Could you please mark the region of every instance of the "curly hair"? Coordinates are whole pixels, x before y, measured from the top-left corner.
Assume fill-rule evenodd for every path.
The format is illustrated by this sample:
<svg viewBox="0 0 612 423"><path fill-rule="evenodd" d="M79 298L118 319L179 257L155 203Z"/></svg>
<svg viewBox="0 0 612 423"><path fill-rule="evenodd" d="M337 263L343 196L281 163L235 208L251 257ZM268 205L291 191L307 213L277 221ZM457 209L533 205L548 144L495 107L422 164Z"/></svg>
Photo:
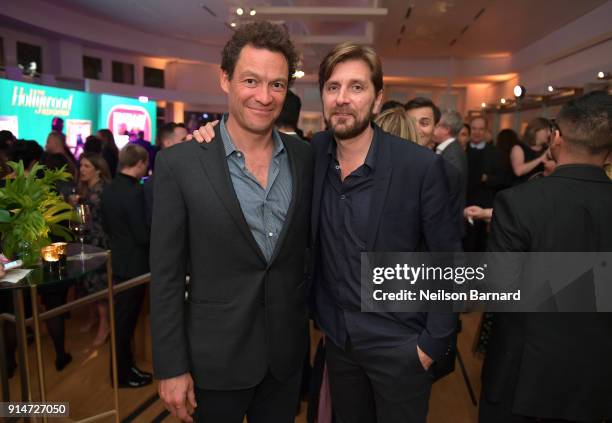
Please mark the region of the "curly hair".
<svg viewBox="0 0 612 423"><path fill-rule="evenodd" d="M256 48L264 49L282 54L286 59L288 66L288 81L290 85L293 81L299 58L298 54L292 42L286 29L282 26L265 21L259 21L246 24L238 29L224 47L222 53L221 69L228 75L228 80L232 78L234 70L240 54L242 50L246 45L250 45Z"/></svg>

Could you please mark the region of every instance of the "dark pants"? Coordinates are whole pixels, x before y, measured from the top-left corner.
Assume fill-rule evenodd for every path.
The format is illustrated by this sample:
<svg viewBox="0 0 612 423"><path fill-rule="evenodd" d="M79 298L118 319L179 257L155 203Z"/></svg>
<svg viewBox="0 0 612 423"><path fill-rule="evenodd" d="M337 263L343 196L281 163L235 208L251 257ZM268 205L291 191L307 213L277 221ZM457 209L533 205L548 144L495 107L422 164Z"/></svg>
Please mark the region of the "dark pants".
<svg viewBox="0 0 612 423"><path fill-rule="evenodd" d="M197 423L242 423L245 414L249 423L293 423L298 405L301 379L301 368L286 381L279 382L269 373L259 384L252 388L237 390L221 390L195 389L197 406L194 417Z"/></svg>
<svg viewBox="0 0 612 423"><path fill-rule="evenodd" d="M68 314L68 312L46 320L45 322L55 350L56 361L60 361L65 357L66 353L64 345L65 341L65 326L64 321ZM16 366L15 352L17 347L16 328L15 324L7 321L0 323L4 323L4 338L6 357L7 362L6 367L11 372ZM46 309L49 310L60 306L66 303L68 287L47 287L39 289L39 294ZM12 302L11 292L9 290L0 293L0 312L14 314L14 305ZM29 290L24 290L24 294L25 318L32 316L31 300Z"/></svg>
<svg viewBox="0 0 612 423"><path fill-rule="evenodd" d="M481 397L479 409L479 423L579 423L565 420L553 419L544 419L519 415L512 413L511 406L507 403L510 401L492 402L487 400L484 394ZM601 420L591 422L594 423L601 423Z"/></svg>
<svg viewBox="0 0 612 423"><path fill-rule="evenodd" d="M480 220L476 220L473 225L467 224L466 227L466 234L463 240L464 251L469 252L479 252L486 251L488 235L487 226L487 222Z"/></svg>
<svg viewBox="0 0 612 423"><path fill-rule="evenodd" d="M115 317L116 339L116 352L117 358L118 376L120 380L130 377L130 367L134 365L131 342L141 309L144 297L145 289L145 285L141 285L122 292L115 295Z"/></svg>
<svg viewBox="0 0 612 423"><path fill-rule="evenodd" d="M425 371L420 362L416 349L416 339L401 346L385 348L373 348L362 350L354 350L349 344L344 351L329 340L326 344L326 358L334 413L340 423L425 423L427 418L429 399L433 377L430 371Z"/></svg>

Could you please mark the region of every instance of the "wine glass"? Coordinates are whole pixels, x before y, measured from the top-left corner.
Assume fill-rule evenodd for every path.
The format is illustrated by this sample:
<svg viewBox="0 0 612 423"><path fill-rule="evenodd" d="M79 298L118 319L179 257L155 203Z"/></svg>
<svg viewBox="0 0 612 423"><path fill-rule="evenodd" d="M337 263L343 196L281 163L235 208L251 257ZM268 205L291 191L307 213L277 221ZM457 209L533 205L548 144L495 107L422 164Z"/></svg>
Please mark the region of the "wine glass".
<svg viewBox="0 0 612 423"><path fill-rule="evenodd" d="M69 222L69 227L73 232L79 238L81 245L81 252L79 258L83 260L87 259L87 255L84 252L84 242L86 237L89 233L91 228L91 215L90 210L88 205L84 204L79 204L74 207L74 211L73 218Z"/></svg>

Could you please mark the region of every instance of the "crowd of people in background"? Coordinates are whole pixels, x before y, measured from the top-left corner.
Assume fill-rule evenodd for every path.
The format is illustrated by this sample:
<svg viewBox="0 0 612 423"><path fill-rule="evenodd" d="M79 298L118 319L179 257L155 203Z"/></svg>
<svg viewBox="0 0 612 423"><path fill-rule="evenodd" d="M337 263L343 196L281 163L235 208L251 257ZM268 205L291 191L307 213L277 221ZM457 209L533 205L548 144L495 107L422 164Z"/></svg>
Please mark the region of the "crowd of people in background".
<svg viewBox="0 0 612 423"><path fill-rule="evenodd" d="M453 223L461 236L464 250L470 252L486 251L497 193L503 190L551 175L556 169L558 158L551 151L551 146L560 129L555 121L542 117L531 119L520 137L512 128L501 129L493 140L487 116L476 115L467 122L456 110L442 110L428 98L416 97L403 104L396 101L385 102L372 121L385 132L428 149L442 158ZM13 171L6 163L20 160L28 171L38 162L52 169L63 169L71 175L71 181L58 183L57 190L70 205L86 204L91 211L92 226L88 241L95 246L113 251L113 272L116 283L149 272L149 243L154 203L155 158L158 151L171 148L190 137L183 123L168 123L160 127L154 144L137 136L119 152L110 129L102 129L86 138L80 156L76 158L66 144L66 137L54 121L54 128L47 137L44 149L34 140L17 140L10 131L0 131L0 178L13 178ZM132 357L130 343L144 298L144 286L118 295L116 309L117 328L117 354L120 386L135 388L152 383L152 375L137 368ZM281 113L276 123L278 131L296 137L304 143L310 142L298 128L301 105L300 97L288 90ZM80 330L85 333L95 329L92 345L98 347L106 343L109 333L109 310L105 301L99 301L89 309L88 319ZM56 354L56 369L61 370L73 360L64 347L64 315L47 321ZM87 275L79 285L78 295L88 295L104 289L107 280L104 271ZM14 328L5 328L9 375L13 374L16 366L15 355ZM49 308L66 302L67 291L42 291L43 302ZM608 176L612 179L612 155L607 156L605 167ZM10 310L9 302L5 297L0 306Z"/></svg>
<svg viewBox="0 0 612 423"><path fill-rule="evenodd" d="M95 134L87 136L76 157L67 145L61 118L54 118L51 130L46 139L44 148L35 140L18 139L9 131L0 131L0 185L15 175L8 162L21 162L27 174L37 162L53 170L64 169L70 176L69 180L56 182L56 191L72 206L85 205L89 208L91 219L87 242L99 248L115 250L119 257L113 261L115 278L119 281L148 272L148 251L151 204L146 205L144 192L152 195L152 165L157 151L186 140L187 131L183 123L168 123L159 128L155 144L143 139L142 135L135 137L120 152L116 144L113 133L108 129L101 129ZM126 294L118 294L116 307L118 340L119 386L136 387L151 383L151 375L135 367L131 356L130 343L142 301L142 295L134 297L135 290L131 290ZM91 343L93 348L102 347L108 340L110 329L107 301L101 300L89 307L86 320L79 329L81 333L96 331ZM64 321L66 315L48 319L47 324L56 352L56 367L59 372L72 361L72 357L65 349L65 332ZM90 295L106 288L107 276L105 270L86 274L76 286L75 295L80 296ZM16 345L15 330L12 324L5 322L5 343L8 375L13 376L16 366L15 353ZM68 288L41 288L41 296L48 309L59 306L67 302ZM0 292L0 312L12 312L12 304L9 296ZM129 222L130 230L127 234L121 227L122 222ZM140 180L149 175L151 180L146 181L144 190ZM125 254L121 253L131 242L133 248ZM135 239L131 235L138 228L139 238ZM137 260L133 258L134 251L141 251ZM124 211L119 220L114 217ZM127 219L127 213L134 221ZM125 263L126 254L130 258Z"/></svg>

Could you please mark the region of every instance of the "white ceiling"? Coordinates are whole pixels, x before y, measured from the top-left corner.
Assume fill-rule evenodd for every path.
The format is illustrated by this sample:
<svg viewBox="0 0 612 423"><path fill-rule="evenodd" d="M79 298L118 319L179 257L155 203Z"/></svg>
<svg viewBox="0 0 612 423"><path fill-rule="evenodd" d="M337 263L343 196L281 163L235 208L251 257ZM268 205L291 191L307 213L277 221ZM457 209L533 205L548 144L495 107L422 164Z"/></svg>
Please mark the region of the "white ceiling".
<svg viewBox="0 0 612 423"><path fill-rule="evenodd" d="M230 21L246 22L246 15L239 19L235 14L236 6L259 9L255 19L273 19L285 23L304 56L304 66L307 71L315 70L320 60L332 45L340 41L353 40L372 43L384 59L393 60L437 59L453 57L459 59L509 56L610 0L367 0L94 0L43 0L48 3L174 40L178 43L187 40L203 46L213 46L220 49L233 32L229 25ZM386 9L386 17L362 15L365 7L379 13L381 9Z"/></svg>

